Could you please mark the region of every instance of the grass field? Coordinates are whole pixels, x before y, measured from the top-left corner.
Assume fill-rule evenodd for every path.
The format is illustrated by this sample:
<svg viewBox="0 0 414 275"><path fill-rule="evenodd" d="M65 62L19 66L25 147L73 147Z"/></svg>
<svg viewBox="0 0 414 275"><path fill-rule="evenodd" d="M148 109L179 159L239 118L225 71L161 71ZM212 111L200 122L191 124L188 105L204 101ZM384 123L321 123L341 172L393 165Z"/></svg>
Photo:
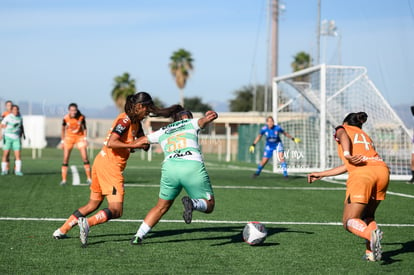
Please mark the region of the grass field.
<svg viewBox="0 0 414 275"><path fill-rule="evenodd" d="M218 163L213 156L206 156L207 167L214 187L217 207L212 214L194 213L192 223L188 225L182 221L182 205L178 200L145 240L143 246L130 246L129 241L147 212L157 202L161 160L161 156L154 156L152 163L141 159L139 153L132 155L125 173L126 185L125 208L123 218L91 228L88 248L81 248L78 227L69 232L70 239L54 240L51 235L73 211L87 202L89 195L88 186L60 186L60 168L62 152L56 149L45 149L41 159L31 160L31 151L23 151L23 178L12 175L0 177L0 274L185 274L189 273L232 274L341 274L370 274L387 273L414 274L414 186L399 182L391 182L387 198L380 206L376 217L384 232L383 247L383 260L379 262L365 262L361 260L365 246L363 240L345 231L340 224L344 194L344 185L320 181L309 186L304 177L292 175L287 181L277 174L265 173L255 180L250 177L255 166L241 163ZM246 221L260 221L266 224L269 234L263 246L250 246L242 241L241 233ZM78 166L82 181L85 181L79 154L75 150L71 163Z"/></svg>

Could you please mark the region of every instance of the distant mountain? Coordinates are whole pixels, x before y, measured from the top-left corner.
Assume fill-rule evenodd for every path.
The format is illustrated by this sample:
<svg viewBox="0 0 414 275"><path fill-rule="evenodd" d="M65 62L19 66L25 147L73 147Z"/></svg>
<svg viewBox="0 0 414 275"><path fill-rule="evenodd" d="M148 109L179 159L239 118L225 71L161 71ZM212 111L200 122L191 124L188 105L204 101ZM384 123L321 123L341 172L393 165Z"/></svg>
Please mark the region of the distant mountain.
<svg viewBox="0 0 414 275"><path fill-rule="evenodd" d="M395 105L397 106L392 106L392 107L397 114L404 123L408 129L413 129L414 127L414 117L412 114L410 109L411 105Z"/></svg>
<svg viewBox="0 0 414 275"><path fill-rule="evenodd" d="M229 111L229 107L227 102L216 101L212 101L207 103L209 104L213 107L214 111L219 112L227 112Z"/></svg>

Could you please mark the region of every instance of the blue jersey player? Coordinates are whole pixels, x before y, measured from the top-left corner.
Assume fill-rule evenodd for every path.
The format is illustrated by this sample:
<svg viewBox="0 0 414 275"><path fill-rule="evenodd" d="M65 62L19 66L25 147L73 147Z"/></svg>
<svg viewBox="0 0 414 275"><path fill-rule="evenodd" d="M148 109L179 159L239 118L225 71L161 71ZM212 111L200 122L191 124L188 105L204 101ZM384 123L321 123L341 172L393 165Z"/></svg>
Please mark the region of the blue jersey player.
<svg viewBox="0 0 414 275"><path fill-rule="evenodd" d="M253 174L253 178L259 176L262 170L272 156L274 151L276 151L278 155L278 159L282 168L283 173L284 177L288 177L287 169L287 165L284 158L284 151L283 144L279 135L283 134L287 137L291 139L296 143L302 141L298 138L293 137L288 133L282 129L279 125L275 125L273 117L270 116L266 118L266 126L262 127L259 134L253 142L249 149L250 153L254 153L255 146L260 140L262 136L266 136L266 143L265 148L262 159L258 166L257 171Z"/></svg>

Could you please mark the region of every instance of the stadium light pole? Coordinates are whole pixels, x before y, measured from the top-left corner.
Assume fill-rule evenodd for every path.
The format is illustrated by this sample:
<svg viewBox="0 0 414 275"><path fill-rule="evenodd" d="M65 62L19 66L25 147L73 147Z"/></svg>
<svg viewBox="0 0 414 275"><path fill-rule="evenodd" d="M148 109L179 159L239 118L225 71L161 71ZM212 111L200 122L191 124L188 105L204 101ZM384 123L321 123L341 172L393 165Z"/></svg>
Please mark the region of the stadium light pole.
<svg viewBox="0 0 414 275"><path fill-rule="evenodd" d="M316 61L319 66L320 62L320 45L321 27L321 0L318 0L318 4L317 21L317 31L316 29L317 35L317 46Z"/></svg>
<svg viewBox="0 0 414 275"><path fill-rule="evenodd" d="M268 85L265 86L264 112L268 112L268 105L269 97L268 99L269 88L272 89L273 79L278 76L278 51L279 47L278 32L279 25L278 27L279 17L280 13L285 11L286 9L285 5L280 3L279 0L269 0L269 11L270 39L269 48L268 46L269 51L268 56L270 56L270 66L268 62L268 69L267 74L269 78L268 81ZM278 121L274 118L276 123Z"/></svg>
<svg viewBox="0 0 414 275"><path fill-rule="evenodd" d="M332 36L337 37L338 35L340 39L340 37L339 34L337 30L336 24L334 20L323 20L321 26L320 35L323 36L327 37L328 36ZM326 46L327 42L325 37L324 42L323 51L323 55L322 62L325 63L326 61Z"/></svg>

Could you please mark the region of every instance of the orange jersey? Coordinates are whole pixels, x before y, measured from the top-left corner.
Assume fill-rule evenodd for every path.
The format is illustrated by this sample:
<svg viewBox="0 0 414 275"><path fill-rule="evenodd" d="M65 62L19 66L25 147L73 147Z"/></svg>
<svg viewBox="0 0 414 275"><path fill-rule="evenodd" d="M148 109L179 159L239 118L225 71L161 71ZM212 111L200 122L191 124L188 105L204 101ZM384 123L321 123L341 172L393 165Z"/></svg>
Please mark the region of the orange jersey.
<svg viewBox="0 0 414 275"><path fill-rule="evenodd" d="M120 113L114 121L110 130L104 142L104 145L100 153L97 157L103 157L118 165L124 169L131 152L130 148L108 148L106 145L112 133L119 136L119 140L124 143L130 143L137 138L144 135L142 128L141 122L133 123L125 113Z"/></svg>
<svg viewBox="0 0 414 275"><path fill-rule="evenodd" d="M65 127L65 136L84 136L85 134L84 130L86 129L86 122L85 118L82 114L77 118L72 118L68 113L63 119L62 126Z"/></svg>
<svg viewBox="0 0 414 275"><path fill-rule="evenodd" d="M370 137L361 129L359 127L347 125L343 125L336 128L343 128L348 135L351 141L351 155L360 155L364 156L365 164L362 166L381 166L388 167L385 163L380 157L376 151L373 143ZM348 172L351 172L361 166L356 166L349 163L347 159L344 157L342 147L337 138L338 144L337 148L339 157L340 157L347 168Z"/></svg>
<svg viewBox="0 0 414 275"><path fill-rule="evenodd" d="M8 111L4 111L2 114L1 118L3 119L9 114L11 113Z"/></svg>

